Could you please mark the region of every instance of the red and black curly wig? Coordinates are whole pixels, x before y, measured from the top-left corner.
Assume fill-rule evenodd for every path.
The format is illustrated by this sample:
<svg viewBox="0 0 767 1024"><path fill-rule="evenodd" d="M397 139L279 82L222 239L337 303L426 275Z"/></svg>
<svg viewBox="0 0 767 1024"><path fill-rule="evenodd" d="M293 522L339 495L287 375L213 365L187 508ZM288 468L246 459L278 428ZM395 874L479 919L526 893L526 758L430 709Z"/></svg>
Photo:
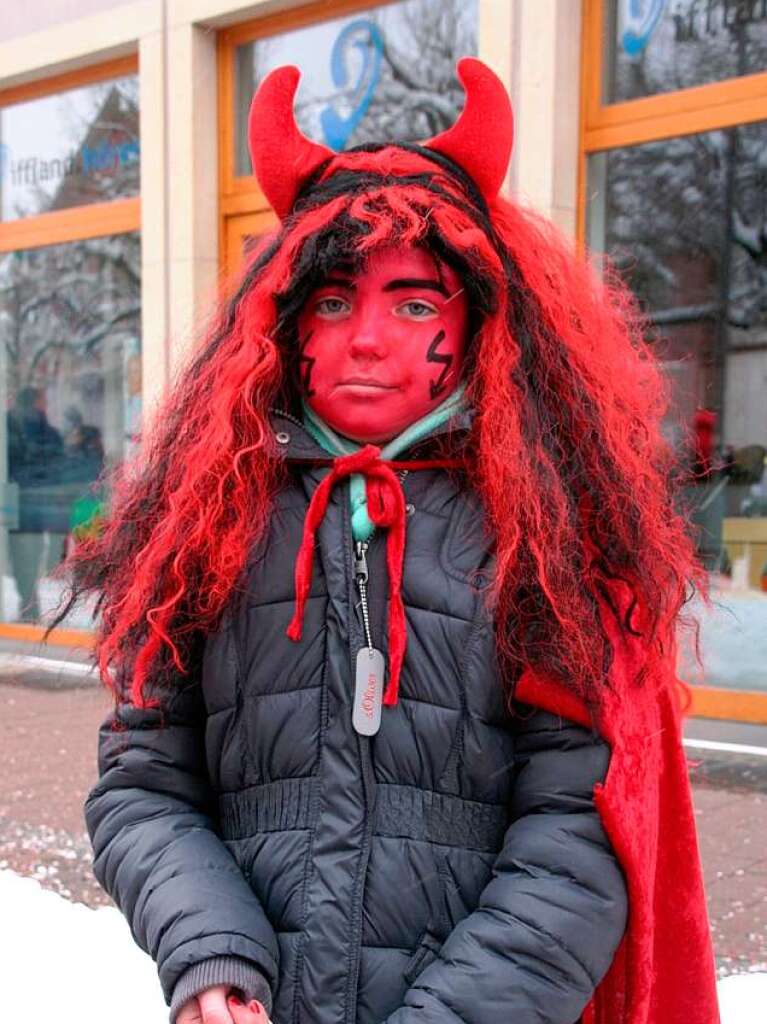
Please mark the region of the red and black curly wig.
<svg viewBox="0 0 767 1024"><path fill-rule="evenodd" d="M467 399L475 410L466 480L482 500L494 541L497 573L487 596L493 602L499 658L509 680L529 665L556 677L595 707L613 654L600 615L600 605L613 605L623 631L643 638L645 676L672 654L681 608L696 587L705 593L705 578L673 489L675 459L660 430L668 393L630 296L621 286L600 279L548 222L512 201L488 194L448 156L420 145L367 146L322 159L287 204L282 225L254 252L235 292L145 429L141 451L108 482L113 496L102 532L79 545L59 571L73 582L68 600L51 627L61 621L80 595L96 592L100 617L96 648L102 678L122 700L158 701L198 666L205 634L215 628L244 571L249 551L268 527L271 503L285 469L274 453L269 407L298 408L296 316L312 289L338 264L360 263L377 246L422 246L462 275L472 309L472 334L464 379Z"/></svg>

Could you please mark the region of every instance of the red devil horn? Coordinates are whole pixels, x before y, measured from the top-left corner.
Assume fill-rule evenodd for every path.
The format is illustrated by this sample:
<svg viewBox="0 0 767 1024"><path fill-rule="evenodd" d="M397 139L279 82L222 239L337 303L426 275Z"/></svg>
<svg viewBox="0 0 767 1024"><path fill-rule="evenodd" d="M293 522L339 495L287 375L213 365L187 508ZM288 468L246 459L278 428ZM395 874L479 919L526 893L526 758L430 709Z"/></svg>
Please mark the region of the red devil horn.
<svg viewBox="0 0 767 1024"><path fill-rule="evenodd" d="M253 98L249 114L248 133L249 147L253 170L266 197L281 220L290 212L301 185L321 163L334 155L333 151L308 139L297 127L294 115L294 99L300 77L300 71L296 66L286 65L274 70L263 80Z"/></svg>
<svg viewBox="0 0 767 1024"><path fill-rule="evenodd" d="M503 183L507 170L513 144L513 113L510 100L504 85L491 69L478 59L467 57L457 63L457 74L465 92L465 105L455 124L450 129L422 144L451 159L470 175L486 199L491 200L496 197Z"/></svg>

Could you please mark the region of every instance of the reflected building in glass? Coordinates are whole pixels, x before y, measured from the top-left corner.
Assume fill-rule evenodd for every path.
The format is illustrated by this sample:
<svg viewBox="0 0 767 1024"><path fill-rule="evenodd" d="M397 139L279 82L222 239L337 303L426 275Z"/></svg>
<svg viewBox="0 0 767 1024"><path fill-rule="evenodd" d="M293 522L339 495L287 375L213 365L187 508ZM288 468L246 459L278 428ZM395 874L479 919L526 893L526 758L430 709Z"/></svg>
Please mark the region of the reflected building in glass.
<svg viewBox="0 0 767 1024"><path fill-rule="evenodd" d="M131 451L139 432L141 396L141 252L139 232L131 231L0 253L0 391L5 412L0 421L0 484L2 495L0 622L39 622L57 602L63 586L48 576L70 546L97 526L109 497L102 476ZM138 80L133 76L104 82L0 109L0 130L3 144L2 213L5 222L91 206L139 194ZM69 626L93 626L88 609L73 610Z"/></svg>

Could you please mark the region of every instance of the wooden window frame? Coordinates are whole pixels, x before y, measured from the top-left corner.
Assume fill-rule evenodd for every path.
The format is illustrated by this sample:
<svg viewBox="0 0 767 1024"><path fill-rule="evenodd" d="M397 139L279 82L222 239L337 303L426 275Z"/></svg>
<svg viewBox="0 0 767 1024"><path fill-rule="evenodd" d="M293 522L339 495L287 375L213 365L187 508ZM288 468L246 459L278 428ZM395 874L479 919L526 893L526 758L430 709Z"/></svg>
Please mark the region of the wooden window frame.
<svg viewBox="0 0 767 1024"><path fill-rule="evenodd" d="M602 98L602 84L604 80L606 37L606 0L583 0L583 11L582 142L590 152L736 125L765 119L765 101L767 97L767 71L652 96L606 104Z"/></svg>
<svg viewBox="0 0 767 1024"><path fill-rule="evenodd" d="M577 235L580 244L585 244L586 226L587 158L593 153L669 138L767 120L767 71L648 97L606 104L602 97L607 39L607 0L583 0L583 24L581 62L580 154L578 172L578 202Z"/></svg>
<svg viewBox="0 0 767 1024"><path fill-rule="evenodd" d="M73 207L9 221L0 221L0 253L35 248L140 230L140 196ZM138 54L132 54L72 71L0 90L0 107L5 107L107 80L138 73ZM91 648L95 631L61 628L50 633L48 643L68 647ZM30 623L0 623L0 636L22 641L41 642L45 632L45 626Z"/></svg>
<svg viewBox="0 0 767 1024"><path fill-rule="evenodd" d="M605 104L602 93L607 42L607 0L583 0L583 24L581 62L580 148L578 170L577 242L582 249L586 243L587 183L588 158L591 154L648 142L767 120L767 71L654 96ZM691 688L691 714L703 717L767 724L767 692L739 690L697 685Z"/></svg>

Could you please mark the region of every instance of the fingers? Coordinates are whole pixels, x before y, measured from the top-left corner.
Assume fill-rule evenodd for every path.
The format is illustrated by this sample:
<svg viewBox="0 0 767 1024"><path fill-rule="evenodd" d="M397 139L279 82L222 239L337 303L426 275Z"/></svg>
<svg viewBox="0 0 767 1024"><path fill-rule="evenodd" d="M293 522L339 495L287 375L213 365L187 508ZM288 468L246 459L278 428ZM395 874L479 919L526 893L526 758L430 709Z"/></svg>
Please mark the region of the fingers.
<svg viewBox="0 0 767 1024"><path fill-rule="evenodd" d="M230 994L227 1000L234 1023L235 1024L271 1024L265 1009L261 1003L255 999L251 1000L248 1004L244 1004L236 995Z"/></svg>
<svg viewBox="0 0 767 1024"><path fill-rule="evenodd" d="M238 996L230 992L230 986L221 985L210 988L187 1002L176 1017L176 1024L272 1024L262 1004L253 998L246 1006Z"/></svg>
<svg viewBox="0 0 767 1024"><path fill-rule="evenodd" d="M227 996L230 986L226 985L221 985L213 987L198 995L201 1017L201 1024L234 1024L227 1003Z"/></svg>

